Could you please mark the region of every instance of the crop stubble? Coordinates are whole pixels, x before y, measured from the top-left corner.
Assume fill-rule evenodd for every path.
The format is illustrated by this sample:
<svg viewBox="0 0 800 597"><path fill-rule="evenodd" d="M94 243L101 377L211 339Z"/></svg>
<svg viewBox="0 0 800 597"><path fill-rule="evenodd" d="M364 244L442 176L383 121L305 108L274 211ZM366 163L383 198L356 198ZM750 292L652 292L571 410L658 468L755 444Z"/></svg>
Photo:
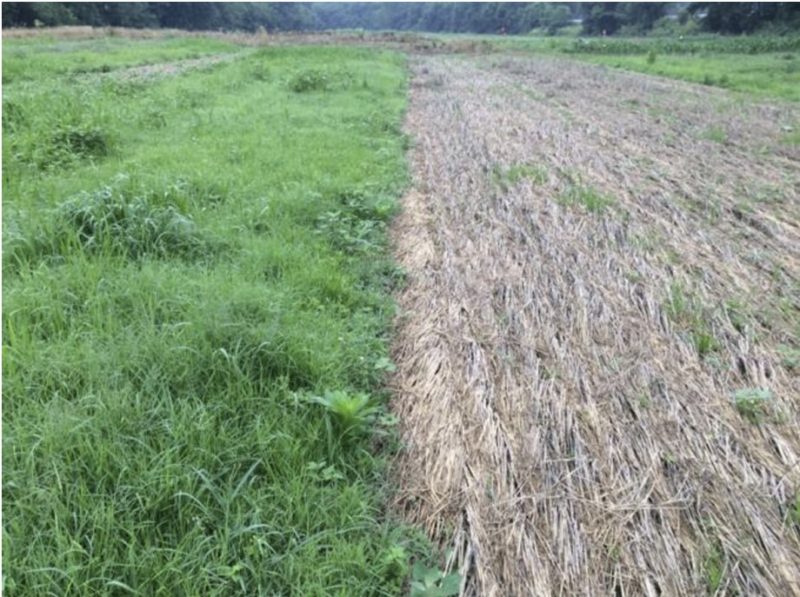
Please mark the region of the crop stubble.
<svg viewBox="0 0 800 597"><path fill-rule="evenodd" d="M789 510L800 487L800 378L782 359L780 350L797 345L800 272L798 148L781 144L782 129L799 119L795 106L741 102L722 91L552 59L415 57L407 131L417 140L412 155L414 184L395 227L396 255L409 272L409 283L400 296L393 407L400 416L405 449L396 463L397 508L452 551L447 565L462 572L464 595L684 595L710 592L779 595L800 594L800 531ZM735 408L734 392L748 388L769 388L772 397L755 423ZM597 210L563 200L574 189L586 189L609 200ZM503 180L503 173L522 164L539 174ZM698 351L698 328L714 340ZM671 297L682 302L669 311Z"/></svg>

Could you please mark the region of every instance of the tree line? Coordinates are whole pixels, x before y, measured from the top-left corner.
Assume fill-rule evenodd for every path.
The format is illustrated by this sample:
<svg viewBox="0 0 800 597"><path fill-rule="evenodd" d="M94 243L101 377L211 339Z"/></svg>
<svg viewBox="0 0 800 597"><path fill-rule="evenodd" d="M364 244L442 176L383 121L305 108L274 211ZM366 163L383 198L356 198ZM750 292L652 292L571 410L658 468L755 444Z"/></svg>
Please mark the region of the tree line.
<svg viewBox="0 0 800 597"><path fill-rule="evenodd" d="M140 28L174 28L192 30L311 30L334 29L407 30L442 32L524 34L536 29L552 34L571 25L579 28L584 35L645 34L666 16L683 23L692 18L701 30L730 34L750 33L769 26L795 31L800 29L800 4L791 2L687 3L652 2L534 3L267 3L181 2L87 3L54 2L43 3L3 2L2 7L3 27L23 27L69 25L114 26Z"/></svg>
<svg viewBox="0 0 800 597"><path fill-rule="evenodd" d="M316 28L316 22L309 4L244 2L238 3L212 2L110 2L106 3L60 2L2 2L2 28L13 27L79 25L142 28L172 28L189 30L255 31L261 28L272 30L304 30Z"/></svg>

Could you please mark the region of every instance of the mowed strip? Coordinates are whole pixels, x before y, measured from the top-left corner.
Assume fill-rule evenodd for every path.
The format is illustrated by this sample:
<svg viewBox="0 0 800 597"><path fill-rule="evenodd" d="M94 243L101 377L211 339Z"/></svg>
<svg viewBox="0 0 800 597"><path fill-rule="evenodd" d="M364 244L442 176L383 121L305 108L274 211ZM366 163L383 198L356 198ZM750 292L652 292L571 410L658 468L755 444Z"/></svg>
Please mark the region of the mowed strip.
<svg viewBox="0 0 800 597"><path fill-rule="evenodd" d="M418 58L406 129L418 140L412 157L415 181L395 230L397 255L409 272L394 355L397 365L394 408L400 417L406 449L397 465L399 509L453 551L448 565L463 572L465 595L685 595L706 593L800 595L800 467L798 350L800 338L800 223L798 150L782 142L782 127L798 119L798 108L788 104L748 104L721 91L553 59L490 58Z"/></svg>

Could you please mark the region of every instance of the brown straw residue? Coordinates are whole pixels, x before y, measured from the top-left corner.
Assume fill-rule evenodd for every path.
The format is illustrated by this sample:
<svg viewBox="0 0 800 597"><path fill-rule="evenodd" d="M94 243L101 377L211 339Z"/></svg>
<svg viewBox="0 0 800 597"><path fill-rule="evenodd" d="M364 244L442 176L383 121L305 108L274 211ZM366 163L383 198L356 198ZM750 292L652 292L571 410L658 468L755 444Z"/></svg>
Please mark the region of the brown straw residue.
<svg viewBox="0 0 800 597"><path fill-rule="evenodd" d="M798 150L781 142L781 123L798 121L796 106L742 103L724 91L553 59L426 57L415 58L407 131L416 141L412 156L414 184L394 229L397 259L409 271L409 283L400 296L393 409L400 416L404 449L396 464L396 508L452 553L446 567L462 572L464 595L800 595L800 528L793 512L800 484L800 378L785 357L800 341L800 222ZM765 391L771 397L749 410L735 398L744 390Z"/></svg>

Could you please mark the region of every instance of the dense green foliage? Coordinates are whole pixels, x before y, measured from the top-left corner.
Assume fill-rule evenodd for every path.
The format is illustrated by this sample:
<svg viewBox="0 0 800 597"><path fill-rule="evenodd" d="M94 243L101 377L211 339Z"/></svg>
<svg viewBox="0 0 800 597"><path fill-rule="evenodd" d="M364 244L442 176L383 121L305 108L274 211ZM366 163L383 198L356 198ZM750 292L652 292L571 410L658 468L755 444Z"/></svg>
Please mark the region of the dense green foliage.
<svg viewBox="0 0 800 597"><path fill-rule="evenodd" d="M62 2L40 3L4 2L2 6L3 27L32 26L37 23L46 26L69 25L111 26L140 28L145 27L163 27L193 30L235 30L254 31L260 27L271 30L296 30L313 28L315 21L307 5L296 3L269 3L247 2L232 3L214 2L120 2L108 3Z"/></svg>
<svg viewBox="0 0 800 597"><path fill-rule="evenodd" d="M438 32L510 33L526 33L535 28L542 27L554 30L567 25L577 13L574 7L567 4L513 3L314 3L313 8L319 27L326 29L349 29L353 28L411 30Z"/></svg>
<svg viewBox="0 0 800 597"><path fill-rule="evenodd" d="M385 458L395 441L380 384L390 368L386 333L394 307L387 293L402 278L386 251L386 226L406 179L401 121L406 89L403 58L382 51L340 48L268 49L243 52L236 60L177 76L136 80L117 72L79 77L53 74L51 55L85 43L64 41L28 55L16 50L36 43L5 41L4 70L18 73L23 59L27 76L17 76L3 88L3 595L268 595L388 595L402 592L412 556L425 549L419 539L386 518ZM140 59L161 47L115 40ZM292 82L312 74L325 80L324 86L299 89Z"/></svg>
<svg viewBox="0 0 800 597"><path fill-rule="evenodd" d="M667 3L663 2L637 3L593 2L581 4L582 15L583 33L590 35L608 34L612 35L625 26L632 27L640 32L644 32L650 30L658 19L662 17L666 11Z"/></svg>
<svg viewBox="0 0 800 597"><path fill-rule="evenodd" d="M800 30L800 4L787 2L695 3L679 4L663 2L633 2L629 3L613 2L590 2L581 4L583 33L589 35L624 33L628 35L643 34L650 31L658 24L664 24L662 18L669 13L683 24L693 19L701 29L710 32L729 34L752 33L764 28L770 28L786 32Z"/></svg>
<svg viewBox="0 0 800 597"><path fill-rule="evenodd" d="M691 4L687 10L691 13L696 14L700 12L706 13L702 20L703 29L709 31L732 34L751 33L766 26L779 31L797 31L800 27L800 4L791 2L752 2L718 3L701 2Z"/></svg>

